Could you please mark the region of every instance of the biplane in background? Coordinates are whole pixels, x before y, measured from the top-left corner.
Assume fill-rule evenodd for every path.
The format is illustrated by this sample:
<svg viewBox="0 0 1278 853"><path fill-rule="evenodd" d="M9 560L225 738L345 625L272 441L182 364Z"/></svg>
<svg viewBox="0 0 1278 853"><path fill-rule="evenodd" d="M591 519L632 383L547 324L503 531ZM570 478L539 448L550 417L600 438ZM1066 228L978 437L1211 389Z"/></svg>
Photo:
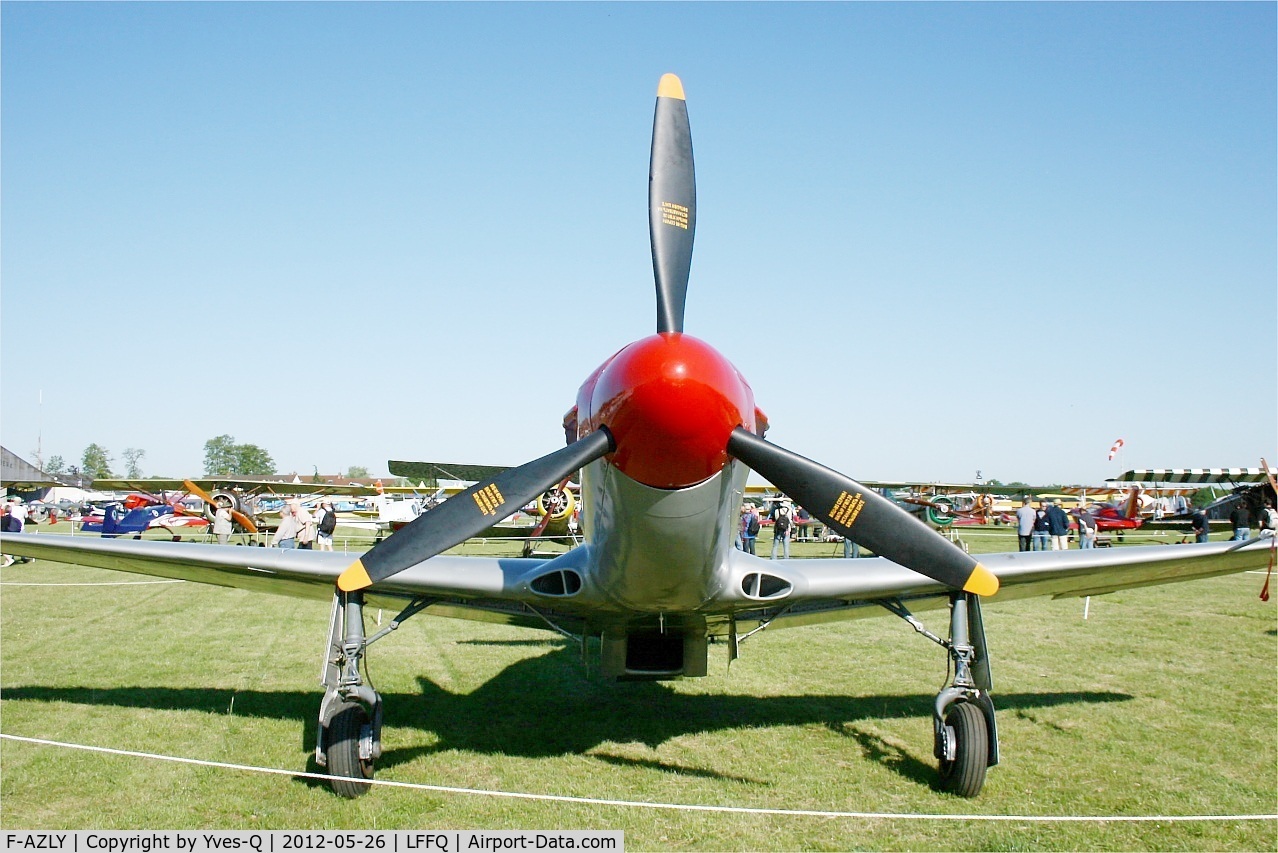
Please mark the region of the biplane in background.
<svg viewBox="0 0 1278 853"><path fill-rule="evenodd" d="M538 541L553 541L572 544L578 543L578 514L580 485L565 477L562 481L546 489L512 515L502 519L477 535L482 538L515 538L524 540L523 556L531 556ZM445 498L456 494L462 487L485 480L490 480L511 469L505 466L459 463L444 463L389 460L388 467L391 475L412 480L450 483L448 487L440 486Z"/></svg>
<svg viewBox="0 0 1278 853"><path fill-rule="evenodd" d="M172 495L193 496L203 502L202 516L211 521L218 505L231 508L234 524L239 532L253 534L272 529L278 525L278 511L273 515L261 509L261 499L266 496L279 497L300 497L326 495L356 496L377 494L374 488L357 484L344 485L306 483L295 477L292 481L226 476L179 479L167 478L107 478L95 480L94 487L98 489L130 492L172 505L175 501Z"/></svg>
<svg viewBox="0 0 1278 853"><path fill-rule="evenodd" d="M954 526L1015 524L1015 510L1020 507L1022 498L1028 496L1035 504L1054 500L1073 515L1085 510L1096 519L1100 530L1118 530L1135 529L1141 525L1140 513L1146 492L1138 487L1128 488L1126 500L1116 500L1115 496L1125 490L1113 487L1077 487L1010 485L985 485L977 483L954 483L862 480L862 485L872 489L936 528L943 530ZM791 500L771 485L747 487L747 500L768 505Z"/></svg>
<svg viewBox="0 0 1278 853"><path fill-rule="evenodd" d="M1117 478L1117 482L1138 484L1147 493L1156 495L1171 493L1192 494L1201 489L1220 490L1225 493L1214 499L1203 508L1208 518L1216 520L1226 519L1234 507L1240 504L1246 508L1253 520L1258 519L1266 506L1272 507L1278 505L1278 495L1275 491L1275 479L1278 475L1278 468L1267 465L1262 458L1262 467L1138 469L1126 471ZM1187 506L1183 512L1162 512L1164 518L1187 518Z"/></svg>
<svg viewBox="0 0 1278 853"><path fill-rule="evenodd" d="M1263 541L1058 552L998 553L978 561L873 489L763 438L769 425L744 377L719 351L684 332L684 312L696 215L691 139L682 84L671 74L660 82L654 119L649 182L650 235L658 303L656 333L621 348L586 378L564 423L568 445L533 461L493 474L422 515L354 561L340 553L27 534L0 534L0 550L8 553L308 598L332 604L315 756L340 796L365 794L382 751L383 698L364 677L369 645L417 613L504 622L573 637L599 664L593 671L615 679L666 679L707 675L710 642L719 640L730 661L763 629L804 626L871 615L894 614L943 650L949 682L930 704L931 728L942 788L975 797L999 754L982 604L1038 595L1078 596L1263 568L1271 545ZM879 555L862 559L765 560L734 548L738 515L751 469L807 509L822 523ZM584 543L552 559L469 557L443 554L570 477L579 482ZM389 626L367 637L364 612L369 607L402 607ZM947 640L927 629L914 614L934 608L948 627Z"/></svg>
<svg viewBox="0 0 1278 853"><path fill-rule="evenodd" d="M939 528L944 528L954 524L974 524L1007 523L1014 509L1010 500L1004 495L979 490L979 485L941 483L935 482L860 480L861 484L895 503L903 509ZM745 501L771 510L774 505L792 504L796 511L802 506L771 484L751 485L746 486Z"/></svg>

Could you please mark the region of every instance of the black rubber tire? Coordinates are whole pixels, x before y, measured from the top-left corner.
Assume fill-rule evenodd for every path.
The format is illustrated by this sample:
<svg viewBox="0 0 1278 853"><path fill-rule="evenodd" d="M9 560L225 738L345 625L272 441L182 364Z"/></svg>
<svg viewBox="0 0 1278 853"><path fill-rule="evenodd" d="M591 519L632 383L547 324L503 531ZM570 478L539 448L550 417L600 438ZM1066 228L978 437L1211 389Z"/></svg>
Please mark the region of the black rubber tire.
<svg viewBox="0 0 1278 853"><path fill-rule="evenodd" d="M951 706L946 713L945 725L953 729L956 744L954 761L940 760L940 773L942 789L968 799L977 796L983 787L989 758L988 729L984 715L977 705L967 702L960 702Z"/></svg>
<svg viewBox="0 0 1278 853"><path fill-rule="evenodd" d="M333 718L328 728L327 764L330 774L336 777L330 783L333 791L344 798L353 799L366 794L371 787L368 781L374 777L373 760L361 760L359 754L359 743L362 731L369 723L368 714L362 705L351 703L345 705Z"/></svg>

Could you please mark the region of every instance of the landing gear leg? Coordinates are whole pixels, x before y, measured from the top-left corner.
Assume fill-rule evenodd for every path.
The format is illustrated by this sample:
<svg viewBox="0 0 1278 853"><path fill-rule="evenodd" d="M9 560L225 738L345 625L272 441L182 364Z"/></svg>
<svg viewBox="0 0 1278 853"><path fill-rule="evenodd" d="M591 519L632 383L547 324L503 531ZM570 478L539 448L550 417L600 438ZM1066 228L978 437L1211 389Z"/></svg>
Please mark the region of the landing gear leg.
<svg viewBox="0 0 1278 853"><path fill-rule="evenodd" d="M408 618L435 603L435 598L415 598L385 627L370 637L365 636L363 615L364 599L362 592L347 593L335 590L322 678L325 692L320 709L315 761L336 777L331 784L335 793L346 798L355 798L367 792L374 774L374 763L382 755L383 700L368 681L365 660L368 646L397 629Z"/></svg>
<svg viewBox="0 0 1278 853"><path fill-rule="evenodd" d="M958 592L951 595L950 614L950 640L944 640L931 633L899 602L888 603L885 607L911 624L918 632L947 649L953 668L953 678L950 685L938 693L934 705L934 755L939 760L940 782L942 789L969 799L978 795L983 786L987 768L998 764L999 756L994 708L990 695L992 679L978 595Z"/></svg>
<svg viewBox="0 0 1278 853"><path fill-rule="evenodd" d="M364 679L361 666L367 645L364 631L362 594L337 591L334 599L323 677L325 692L321 705L315 758L318 765L327 768L336 778L330 783L335 793L346 798L355 798L367 792L374 774L374 764L381 754L382 698Z"/></svg>
<svg viewBox="0 0 1278 853"><path fill-rule="evenodd" d="M934 754L939 760L941 784L944 789L963 797L975 797L983 786L987 768L998 763L997 735L993 704L990 695L992 683L978 595L957 593L951 597L951 631L947 646L954 669L952 684L937 695L934 708Z"/></svg>

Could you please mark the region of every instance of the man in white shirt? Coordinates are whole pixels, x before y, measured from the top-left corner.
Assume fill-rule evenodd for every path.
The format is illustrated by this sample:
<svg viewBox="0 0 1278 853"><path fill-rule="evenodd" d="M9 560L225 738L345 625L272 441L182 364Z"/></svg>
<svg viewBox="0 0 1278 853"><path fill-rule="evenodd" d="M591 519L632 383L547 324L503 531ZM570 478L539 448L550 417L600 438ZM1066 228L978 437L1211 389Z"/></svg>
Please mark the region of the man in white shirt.
<svg viewBox="0 0 1278 853"><path fill-rule="evenodd" d="M14 498L10 498L9 515L11 520L9 526L8 532L19 533L23 532L23 528L28 517L28 510L25 504L19 502Z"/></svg>
<svg viewBox="0 0 1278 853"><path fill-rule="evenodd" d="M1036 514L1034 509L1031 505L1031 498L1027 496L1022 499L1022 506L1016 511L1019 546L1019 551L1031 551L1032 535Z"/></svg>

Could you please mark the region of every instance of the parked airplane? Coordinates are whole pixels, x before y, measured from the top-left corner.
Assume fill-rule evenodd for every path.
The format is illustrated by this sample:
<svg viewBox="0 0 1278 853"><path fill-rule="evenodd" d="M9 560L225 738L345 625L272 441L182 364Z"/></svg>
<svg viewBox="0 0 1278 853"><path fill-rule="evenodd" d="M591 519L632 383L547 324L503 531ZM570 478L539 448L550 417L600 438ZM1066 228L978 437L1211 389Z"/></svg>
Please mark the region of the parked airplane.
<svg viewBox="0 0 1278 853"><path fill-rule="evenodd" d="M546 490L524 506L525 511L538 519L531 530L530 540L541 536L560 537L569 534L578 504L579 486L566 480ZM484 480L490 480L510 469L504 466L464 463L445 463L390 460L387 467L392 475L412 479L438 481L444 480L470 484ZM447 489L449 497L461 490Z"/></svg>
<svg viewBox="0 0 1278 853"><path fill-rule="evenodd" d="M1141 494L1139 488L1132 488L1122 502L1110 501L1092 505L1085 510L1094 518L1098 532L1134 530L1140 528L1143 522L1141 514Z"/></svg>
<svg viewBox="0 0 1278 853"><path fill-rule="evenodd" d="M1167 484L1192 484L1196 485L1217 484L1225 484L1232 486L1262 484L1267 482L1278 473L1278 468L1266 465L1261 467L1236 468L1136 469L1125 472L1116 479L1120 482L1129 482Z"/></svg>
<svg viewBox="0 0 1278 853"><path fill-rule="evenodd" d="M200 498L205 502L205 517L211 521L217 505L230 506L234 523L243 531L251 534L263 529L273 529L278 523L278 517L272 522L259 518L255 499L260 495L376 495L374 488L356 485L317 484L231 476L215 476L196 479L140 478L99 479L94 481L94 488L112 490L129 490L152 494L183 490Z"/></svg>
<svg viewBox="0 0 1278 853"><path fill-rule="evenodd" d="M521 512L505 519L496 519L496 523L475 535L487 537L507 536L525 539L523 556L531 556L537 540L544 538L570 542L576 531L579 486L566 477L562 481L546 490L522 507ZM459 483L472 483L482 480L489 480L510 469L504 466L452 463L414 462L390 460L388 466L392 475L413 479L450 480ZM451 497L462 490L453 488L441 489L439 497ZM394 527L398 530L414 519L407 519ZM432 501L433 506L440 501Z"/></svg>
<svg viewBox="0 0 1278 853"><path fill-rule="evenodd" d="M79 528L81 533L98 533L107 538L131 534L139 536L147 530L162 529L177 539L181 529L205 529L210 522L199 514L182 513L169 504L149 504L125 508L121 515L121 505L112 503L106 506L102 518L93 517L80 523Z"/></svg>
<svg viewBox="0 0 1278 853"><path fill-rule="evenodd" d="M315 759L331 773L334 791L351 798L367 791L382 749L383 699L365 678L363 662L369 646L418 612L553 629L592 650L597 637L601 673L622 680L706 675L710 638L723 640L730 660L763 628L806 625L882 612L895 614L945 650L954 675L932 704L934 750L945 789L975 797L999 755L981 597L1094 595L1130 587L1225 574L1265 565L1270 544L1259 542L986 555L984 566L905 511L863 484L763 439L768 423L744 377L717 350L682 331L696 214L692 148L683 89L678 77L667 75L660 82L655 112L649 182L650 233L658 302L657 333L624 347L588 376L564 422L569 446L487 478L424 514L354 562L343 554L24 534L0 534L0 550L9 553L333 601ZM767 561L732 547L750 468L832 528L876 553L876 558ZM584 544L552 559L461 557L442 553L580 470ZM370 637L365 634L365 609L403 606L390 625ZM947 640L927 630L913 612L942 607L949 624Z"/></svg>
<svg viewBox="0 0 1278 853"><path fill-rule="evenodd" d="M1226 519L1234 506L1240 504L1247 509L1252 519L1259 519L1266 506L1273 506L1277 495L1274 483L1278 470L1266 463L1262 457L1260 467L1232 468L1146 469L1129 470L1116 478L1121 482L1154 484L1145 490L1153 493L1164 491L1167 484L1192 487L1181 491L1192 493L1198 489L1219 487L1231 490L1203 508L1209 519Z"/></svg>

